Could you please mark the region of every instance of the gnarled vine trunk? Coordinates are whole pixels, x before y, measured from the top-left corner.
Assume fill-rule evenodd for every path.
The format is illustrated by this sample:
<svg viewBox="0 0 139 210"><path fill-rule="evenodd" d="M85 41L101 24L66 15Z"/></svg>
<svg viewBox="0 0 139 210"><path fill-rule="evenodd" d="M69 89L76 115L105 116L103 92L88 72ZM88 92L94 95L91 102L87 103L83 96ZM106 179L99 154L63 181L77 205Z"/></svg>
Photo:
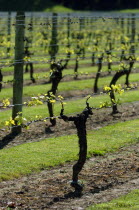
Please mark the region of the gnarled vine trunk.
<svg viewBox="0 0 139 210"><path fill-rule="evenodd" d="M115 114L119 112L117 106L116 102L115 104L115 99L114 90L112 89L112 85L115 85L117 81L121 76L126 75L128 74L128 70L127 69L123 69L123 70L116 72L116 73L112 79L109 86L111 87L110 96L112 104L112 114Z"/></svg>
<svg viewBox="0 0 139 210"><path fill-rule="evenodd" d="M102 65L103 55L105 54L102 53L101 57L98 58L98 70L95 78L94 87L94 93L97 93L98 91L98 81L101 73Z"/></svg>
<svg viewBox="0 0 139 210"><path fill-rule="evenodd" d="M78 116L69 117L63 114L64 110L63 108L61 111L61 115L60 113L61 118L65 121L73 121L76 127L77 131L77 133L79 141L79 158L77 162L77 163L74 164L73 168L73 172L71 186L75 188L75 190L81 191L83 187L78 181L78 176L84 165L86 160L87 154L87 144L86 127L86 122L88 117L93 114L92 112L92 108L89 107L89 104L84 111L83 109L83 112L77 115Z"/></svg>
<svg viewBox="0 0 139 210"><path fill-rule="evenodd" d="M49 98L51 99L52 96L51 95L55 96L58 88L58 86L62 78L62 72L65 68L67 64L68 60L69 62L70 57L69 56L66 60L64 65L63 66L60 62L51 64L52 73L50 77L50 81L52 84L51 88L47 93ZM54 126L56 125L56 119L54 118L53 105L51 102L51 100L48 100L47 104L50 118L50 121L53 127Z"/></svg>

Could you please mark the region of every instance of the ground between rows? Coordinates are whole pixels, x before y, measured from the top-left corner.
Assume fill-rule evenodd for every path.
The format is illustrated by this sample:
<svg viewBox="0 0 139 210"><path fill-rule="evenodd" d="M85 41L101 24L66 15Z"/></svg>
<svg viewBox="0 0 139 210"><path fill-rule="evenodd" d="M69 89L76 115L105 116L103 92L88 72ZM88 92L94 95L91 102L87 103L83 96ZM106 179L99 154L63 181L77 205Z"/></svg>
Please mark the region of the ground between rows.
<svg viewBox="0 0 139 210"><path fill-rule="evenodd" d="M49 170L44 170L39 173L0 183L0 205L1 209L5 209L9 202L13 202L16 208L19 209L85 209L88 205L109 201L114 198L127 193L133 189L139 189L139 142L137 144L122 148L117 152L100 157L93 157L86 161L85 166L80 175L80 178L83 182L85 186L83 192L79 195L75 194L69 182L70 182L72 174L72 166L74 163L72 162L63 166L58 166ZM22 134L15 137L12 141L8 141L10 135L5 129L1 134L2 139L0 142L1 148L14 146L28 142L40 141L45 138L76 133L76 129L72 123L66 123L61 120L60 119L55 127L49 127L49 123L32 124L29 130L24 130ZM118 108L121 112L114 116L111 115L111 109L94 110L94 115L87 121L87 130L98 129L109 124L112 124L121 121L131 120L139 117L138 112L139 114L138 101L133 103L124 104Z"/></svg>

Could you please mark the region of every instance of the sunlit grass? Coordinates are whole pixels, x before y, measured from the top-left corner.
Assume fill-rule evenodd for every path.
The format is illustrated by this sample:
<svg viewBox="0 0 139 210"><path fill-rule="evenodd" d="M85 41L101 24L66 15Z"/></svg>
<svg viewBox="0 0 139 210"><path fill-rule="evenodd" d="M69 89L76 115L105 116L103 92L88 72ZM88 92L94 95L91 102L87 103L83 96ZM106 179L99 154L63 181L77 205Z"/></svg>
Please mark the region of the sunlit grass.
<svg viewBox="0 0 139 210"><path fill-rule="evenodd" d="M36 66L34 66L34 77L36 80L37 82L37 80L46 78L46 80L49 78L50 74L49 69L50 69L47 65L47 69L44 64ZM80 76L85 74L86 75L93 73L94 73L94 76L97 72L97 68L99 67L95 66L91 66L91 65L86 68L87 67L81 67L82 63L80 64L79 62L79 66L78 73L80 79ZM65 76L72 75L74 76L75 75L74 72L74 65L72 69L71 67L64 70L63 71L63 77ZM3 77L3 81L5 82L11 80L13 80L13 73L12 75L8 75ZM24 80L30 80L30 73L28 72L29 73L24 73ZM108 72L108 68L107 65L104 65L102 69L102 72ZM112 71L116 71L118 70L118 66L117 65L113 65L112 70ZM40 68L40 69L42 68L47 70L42 72L40 71L42 70L38 71L35 70ZM5 86L6 88L6 85Z"/></svg>
<svg viewBox="0 0 139 210"><path fill-rule="evenodd" d="M46 168L64 163L68 161L77 160L78 156L78 140L77 135L71 135L67 136L63 136L59 137L48 138L39 142L29 143L24 144L7 149L0 150L0 181L16 177L18 177L24 174L29 174L35 171L38 171ZM138 141L139 137L139 120L135 120L133 121L129 121L107 126L98 130L90 131L89 130L87 138L88 140L88 157L94 154L102 155L108 152L112 152L124 145L130 144Z"/></svg>
<svg viewBox="0 0 139 210"><path fill-rule="evenodd" d="M91 92L93 92L94 83L95 79L93 77L92 79L80 80L76 80L65 82L60 82L58 88L58 92L66 91L81 90L90 89ZM51 87L51 84L45 84L41 85L37 85L25 86L23 90L23 95L26 96L36 96L40 93L44 94L47 93L48 89L49 91ZM0 100L4 99L5 98L12 98L12 88L3 88L0 95ZM102 88L106 85L108 86L112 78L112 76L108 76L110 77L104 77L99 79L98 83L98 87L101 88ZM137 73L133 74L131 74L129 80L132 84L133 82L135 83L139 81L139 74ZM125 75L118 80L117 84L124 84L125 82ZM43 74L42 75L43 77Z"/></svg>
<svg viewBox="0 0 139 210"><path fill-rule="evenodd" d="M66 13L75 11L73 9L66 7L62 5L55 5L51 7L45 9L44 12L65 12Z"/></svg>
<svg viewBox="0 0 139 210"><path fill-rule="evenodd" d="M31 119L35 119L36 114L37 115L41 115L43 119L44 118L49 116L48 111L47 104L42 105L29 107L23 107L23 115L29 122ZM86 105L85 104L86 99L85 97L81 99L79 98L78 98L70 100L65 100L67 104L65 106L65 113L68 114L74 113L76 112L80 112L84 109ZM136 90L132 91L127 91L121 95L116 95L116 99L120 99L121 103L131 102L138 101L139 99L139 90ZM110 99L109 95L98 95L94 96L89 100L90 106L97 107L99 107L101 103L106 102L104 101L110 102ZM0 114L0 127L3 127L5 121L9 119L11 115L11 109L9 110L1 111ZM56 102L58 103L54 104L54 114L55 116L59 116L61 110L61 106L60 102Z"/></svg>
<svg viewBox="0 0 139 210"><path fill-rule="evenodd" d="M97 204L99 205L94 205L86 209L87 210L135 210L139 209L139 190L134 190L132 191L126 195L119 197L121 198L115 199L107 203Z"/></svg>
<svg viewBox="0 0 139 210"><path fill-rule="evenodd" d="M125 13L138 13L139 11L139 9L122 9L124 10L119 10L116 12Z"/></svg>

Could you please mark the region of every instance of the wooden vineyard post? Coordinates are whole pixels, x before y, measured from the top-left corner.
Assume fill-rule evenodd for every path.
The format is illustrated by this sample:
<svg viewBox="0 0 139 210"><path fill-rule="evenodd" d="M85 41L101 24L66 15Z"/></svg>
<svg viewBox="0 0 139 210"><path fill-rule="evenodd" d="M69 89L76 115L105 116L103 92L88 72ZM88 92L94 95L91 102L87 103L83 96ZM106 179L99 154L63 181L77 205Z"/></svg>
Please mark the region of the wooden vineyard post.
<svg viewBox="0 0 139 210"><path fill-rule="evenodd" d="M132 14L131 25L131 42L130 40L131 44L130 53L132 56L135 56L135 45L134 47L135 41L136 27L136 23L135 22L136 18L134 13Z"/></svg>
<svg viewBox="0 0 139 210"><path fill-rule="evenodd" d="M70 36L71 24L70 19L70 15L68 12L67 23L67 41L68 39L67 47L68 49L66 61L65 66L64 64L65 68L66 68L70 59L71 55L70 48L71 43L70 45Z"/></svg>
<svg viewBox="0 0 139 210"><path fill-rule="evenodd" d="M81 17L79 20L79 26L81 32L85 27L85 17Z"/></svg>
<svg viewBox="0 0 139 210"><path fill-rule="evenodd" d="M58 25L57 27L58 21L57 13L53 13L52 20L52 33L51 40L49 48L49 53L51 57L51 61L55 61L57 52L58 52L58 40L57 38L58 34L57 29Z"/></svg>
<svg viewBox="0 0 139 210"><path fill-rule="evenodd" d="M67 46L69 49L70 45L70 36L71 26L70 17L70 13L68 13L67 22L67 36L68 42Z"/></svg>
<svg viewBox="0 0 139 210"><path fill-rule="evenodd" d="M7 39L8 43L7 52L7 57L9 57L10 47L10 43L11 29L11 12L8 12L8 27L7 32L8 38Z"/></svg>
<svg viewBox="0 0 139 210"><path fill-rule="evenodd" d="M128 15L127 22L127 35L129 38L130 32L130 19Z"/></svg>
<svg viewBox="0 0 139 210"><path fill-rule="evenodd" d="M13 93L13 104L12 115L12 119L16 119L15 118L20 112L22 115L22 104L23 86L23 67L24 49L24 32L25 16L24 12L17 12L16 19L16 26L15 45L15 57L14 74ZM17 134L21 133L21 126L16 124L18 123L16 122L15 121L15 126L12 127L12 133L16 133Z"/></svg>
<svg viewBox="0 0 139 210"><path fill-rule="evenodd" d="M129 83L129 76L133 67L135 60L136 60L135 55L135 41L136 27L136 21L135 23L136 18L134 12L132 15L131 28L132 26L131 31L131 39L130 43L131 43L130 51L129 54L130 52L129 61L129 69L127 74L126 75L126 79L125 84L128 88L130 84Z"/></svg>

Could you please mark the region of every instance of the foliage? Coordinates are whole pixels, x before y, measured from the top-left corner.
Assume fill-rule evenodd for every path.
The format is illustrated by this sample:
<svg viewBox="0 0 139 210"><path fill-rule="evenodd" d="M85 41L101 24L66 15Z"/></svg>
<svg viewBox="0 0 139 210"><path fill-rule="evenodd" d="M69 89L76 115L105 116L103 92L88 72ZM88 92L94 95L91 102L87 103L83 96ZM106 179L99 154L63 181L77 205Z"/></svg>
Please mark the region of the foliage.
<svg viewBox="0 0 139 210"><path fill-rule="evenodd" d="M10 104L10 102L8 98L7 99L3 99L2 101L2 105L0 105L4 108L8 107Z"/></svg>
<svg viewBox="0 0 139 210"><path fill-rule="evenodd" d="M32 107L27 106L23 108L23 112L24 116L27 120L28 121L34 120L36 115L41 115L42 117L43 118L48 117L48 110L47 112L45 102L43 105L39 106L30 106ZM76 113L77 112L81 112L83 107L84 107L84 98L82 99L71 100L73 101L68 100L68 101L66 100L67 105L68 103L68 108L66 108L66 114ZM90 98L90 103L94 108L98 108L105 105L105 107L107 106L111 106L111 104L109 101L109 96L103 94L102 96L101 94L96 96L95 95L95 99L93 96L91 100ZM135 91L130 90L132 91L125 91L123 95L122 94L122 98L118 96L119 99L121 104L128 102L138 101L138 98L139 90L133 90ZM8 121L9 117L11 114L11 110L6 110L3 112L1 112L1 118L0 127L4 126L5 123L3 122ZM58 116L59 116L60 110L61 107L59 103L56 103L55 106L55 115ZM45 112L43 111L46 110Z"/></svg>

